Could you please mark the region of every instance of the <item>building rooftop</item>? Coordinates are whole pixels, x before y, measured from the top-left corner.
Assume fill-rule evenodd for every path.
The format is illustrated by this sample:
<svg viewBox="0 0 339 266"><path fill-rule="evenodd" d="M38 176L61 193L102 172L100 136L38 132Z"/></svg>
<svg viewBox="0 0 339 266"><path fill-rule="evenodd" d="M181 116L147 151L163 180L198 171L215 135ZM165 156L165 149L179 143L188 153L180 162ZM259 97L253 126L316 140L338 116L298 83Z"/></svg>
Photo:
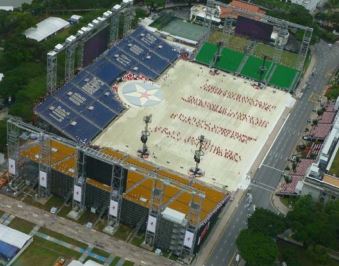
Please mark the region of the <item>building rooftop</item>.
<svg viewBox="0 0 339 266"><path fill-rule="evenodd" d="M62 29L69 26L71 24L65 20L62 19L57 17L49 17L42 21L37 24L36 27L32 27L26 30L24 34L27 38L35 40L39 42L47 38Z"/></svg>
<svg viewBox="0 0 339 266"><path fill-rule="evenodd" d="M323 181L325 183L335 187L339 188L339 178L329 175L324 175L323 178L322 182Z"/></svg>
<svg viewBox="0 0 339 266"><path fill-rule="evenodd" d="M250 13L258 13L258 15L257 19L259 19L261 18L260 14L265 14L265 11L261 9L257 6L253 4L248 3L236 0L234 0L227 6L229 7L220 7L220 17L222 18L231 17L236 18L240 15L242 15L236 10L246 11Z"/></svg>

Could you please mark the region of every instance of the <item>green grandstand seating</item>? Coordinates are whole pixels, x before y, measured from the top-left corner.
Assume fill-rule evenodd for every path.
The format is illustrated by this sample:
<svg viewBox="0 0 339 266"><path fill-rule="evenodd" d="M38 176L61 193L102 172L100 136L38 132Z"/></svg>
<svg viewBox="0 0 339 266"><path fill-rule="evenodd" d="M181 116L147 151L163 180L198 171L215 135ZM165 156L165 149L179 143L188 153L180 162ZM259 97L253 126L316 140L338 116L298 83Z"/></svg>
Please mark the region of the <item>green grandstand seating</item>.
<svg viewBox="0 0 339 266"><path fill-rule="evenodd" d="M203 64L209 65L215 54L217 50L217 45L210 43L205 43L201 48L199 52L196 57L196 61Z"/></svg>
<svg viewBox="0 0 339 266"><path fill-rule="evenodd" d="M241 75L259 81L260 79L260 68L263 64L263 60L254 56L250 56L248 59L241 72ZM266 61L265 67L266 65L266 71L264 74L263 79L267 78L272 66L272 61Z"/></svg>
<svg viewBox="0 0 339 266"><path fill-rule="evenodd" d="M277 65L277 66L269 82L269 85L280 87L280 88L288 90L293 87L294 84L293 84L296 79L297 75L300 73L296 70L282 65Z"/></svg>
<svg viewBox="0 0 339 266"><path fill-rule="evenodd" d="M230 72L236 72L244 57L244 54L240 52L235 51L227 48L224 48L222 51L221 57L219 61L217 62L216 67L222 70Z"/></svg>

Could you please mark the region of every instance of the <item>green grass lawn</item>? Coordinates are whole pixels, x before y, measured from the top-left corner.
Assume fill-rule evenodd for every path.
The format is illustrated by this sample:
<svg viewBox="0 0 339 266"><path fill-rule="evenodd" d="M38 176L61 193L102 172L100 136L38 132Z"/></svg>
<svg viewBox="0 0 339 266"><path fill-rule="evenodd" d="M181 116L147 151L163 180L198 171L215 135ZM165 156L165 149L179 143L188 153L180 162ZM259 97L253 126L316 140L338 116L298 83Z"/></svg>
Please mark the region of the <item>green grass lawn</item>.
<svg viewBox="0 0 339 266"><path fill-rule="evenodd" d="M125 261L123 265L124 266L132 266L135 264L133 262L129 261Z"/></svg>
<svg viewBox="0 0 339 266"><path fill-rule="evenodd" d="M134 236L134 237L131 242L133 245L139 246L143 243L145 238L144 235L138 235Z"/></svg>
<svg viewBox="0 0 339 266"><path fill-rule="evenodd" d="M329 174L334 175L338 177L339 177L339 152L336 153L338 154L336 154L331 166L330 171L329 169Z"/></svg>
<svg viewBox="0 0 339 266"><path fill-rule="evenodd" d="M111 266L115 266L121 258L122 257L115 257L110 265Z"/></svg>
<svg viewBox="0 0 339 266"><path fill-rule="evenodd" d="M36 225L32 223L25 220L21 219L17 217L15 217L8 226L12 228L20 231L24 233L29 234L34 227Z"/></svg>
<svg viewBox="0 0 339 266"><path fill-rule="evenodd" d="M67 259L78 259L81 255L81 254L72 250L63 247L38 237L34 237L34 239L30 246L26 249L22 255L17 259L13 265L14 266L53 266L55 261L61 256Z"/></svg>
<svg viewBox="0 0 339 266"><path fill-rule="evenodd" d="M260 43L258 44L257 44L254 50L254 55L256 55L258 57L262 58L265 56L266 56L271 60L273 59L275 52L275 48L272 46L266 44ZM295 68L297 65L298 59L298 55L294 53L292 53L288 51L283 51L281 56L281 60L280 63L289 67Z"/></svg>
<svg viewBox="0 0 339 266"><path fill-rule="evenodd" d="M67 214L72 210L72 206L71 205L69 206L64 205L58 213L58 216L65 217L67 217Z"/></svg>
<svg viewBox="0 0 339 266"><path fill-rule="evenodd" d="M252 56L251 55L248 59L241 72L242 75L253 79L256 80L260 80L260 68L263 64L263 60L262 60L259 58ZM270 67L271 67L272 63L271 61L266 61L265 66L266 70L264 73L262 78L264 79L268 76Z"/></svg>
<svg viewBox="0 0 339 266"><path fill-rule="evenodd" d="M47 202L44 206L44 209L48 210L49 212L51 208L54 207L60 208L63 204L64 203L64 199L60 198L61 197L52 196Z"/></svg>
<svg viewBox="0 0 339 266"><path fill-rule="evenodd" d="M292 86L295 79L296 75L298 75L298 71L294 69L281 65L277 65L277 66L269 82L270 86L271 85L277 86L284 89L288 89Z"/></svg>
<svg viewBox="0 0 339 266"><path fill-rule="evenodd" d="M94 253L101 256L105 257L109 257L110 255L109 253L103 250L97 248L93 248L92 251L92 253Z"/></svg>
<svg viewBox="0 0 339 266"><path fill-rule="evenodd" d="M131 233L132 229L125 225L121 224L120 224L118 229L117 230L114 235L115 237L122 240L126 240L129 234Z"/></svg>
<svg viewBox="0 0 339 266"><path fill-rule="evenodd" d="M243 52L244 50L247 46L249 42L249 40L243 37L234 35L228 35L230 36L225 35L222 31L214 31L209 37L208 41L212 43L217 43L221 41L226 41L224 40L228 39L228 41L226 45L227 47L237 51Z"/></svg>
<svg viewBox="0 0 339 266"><path fill-rule="evenodd" d="M39 229L39 232L43 233L50 236L62 241L66 242L75 246L86 249L88 246L88 245L84 243L68 237L62 234L60 234L56 232L50 230L44 227L43 227Z"/></svg>
<svg viewBox="0 0 339 266"><path fill-rule="evenodd" d="M215 54L217 50L217 46L215 44L209 43L205 43L201 48L199 52L196 57L196 61L203 64L209 65Z"/></svg>
<svg viewBox="0 0 339 266"><path fill-rule="evenodd" d="M241 53L227 48L225 48L222 50L222 54L220 59L217 63L216 65L219 69L230 72L236 72L240 64L244 57L244 54Z"/></svg>
<svg viewBox="0 0 339 266"><path fill-rule="evenodd" d="M91 212L86 210L81 216L77 222L81 224L88 224L86 223L91 222L93 225L95 222L98 218L98 216L96 214L92 213Z"/></svg>

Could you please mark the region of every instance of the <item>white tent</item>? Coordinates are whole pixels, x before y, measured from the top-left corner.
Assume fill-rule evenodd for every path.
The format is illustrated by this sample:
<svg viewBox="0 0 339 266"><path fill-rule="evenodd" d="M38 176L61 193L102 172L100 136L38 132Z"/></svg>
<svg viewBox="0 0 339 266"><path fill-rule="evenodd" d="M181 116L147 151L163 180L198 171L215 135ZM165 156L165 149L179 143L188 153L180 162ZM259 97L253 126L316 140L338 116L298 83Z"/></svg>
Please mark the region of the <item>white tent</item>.
<svg viewBox="0 0 339 266"><path fill-rule="evenodd" d="M25 34L26 38L33 39L39 42L47 38L62 29L67 27L71 24L65 20L62 19L57 17L50 17L40 22L34 27L27 29L24 34Z"/></svg>
<svg viewBox="0 0 339 266"><path fill-rule="evenodd" d="M0 241L4 242L8 244L16 247L20 249L22 249L25 245L32 237L32 236L25 234L19 231L13 229L2 224L0 224Z"/></svg>

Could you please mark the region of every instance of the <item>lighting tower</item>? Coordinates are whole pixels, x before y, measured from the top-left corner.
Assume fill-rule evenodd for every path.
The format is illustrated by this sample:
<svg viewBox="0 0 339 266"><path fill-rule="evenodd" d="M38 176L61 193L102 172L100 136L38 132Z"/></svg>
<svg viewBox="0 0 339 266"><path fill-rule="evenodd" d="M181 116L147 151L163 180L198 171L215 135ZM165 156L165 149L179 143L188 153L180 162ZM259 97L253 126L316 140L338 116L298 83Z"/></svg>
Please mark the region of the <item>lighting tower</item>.
<svg viewBox="0 0 339 266"><path fill-rule="evenodd" d="M194 168L193 166L189 171L192 179L191 178L190 185L191 185L196 177L200 177L204 175L204 172L199 168L200 160L201 162L201 157L204 156L203 146L206 141L205 137L202 134L199 138L199 148L194 153L194 160L196 164Z"/></svg>
<svg viewBox="0 0 339 266"><path fill-rule="evenodd" d="M148 115L143 118L143 120L145 123L145 127L141 134L141 138L140 139L143 144L142 148L138 150L139 156L142 158L148 158L149 154L149 151L147 145L148 138L150 135L149 128L148 130L148 125L151 123L152 115Z"/></svg>
<svg viewBox="0 0 339 266"><path fill-rule="evenodd" d="M264 75L264 74L266 71L267 70L266 63L267 56L264 56L263 58L263 62L259 69L260 78L259 79L258 85L259 87L261 82L262 83Z"/></svg>

